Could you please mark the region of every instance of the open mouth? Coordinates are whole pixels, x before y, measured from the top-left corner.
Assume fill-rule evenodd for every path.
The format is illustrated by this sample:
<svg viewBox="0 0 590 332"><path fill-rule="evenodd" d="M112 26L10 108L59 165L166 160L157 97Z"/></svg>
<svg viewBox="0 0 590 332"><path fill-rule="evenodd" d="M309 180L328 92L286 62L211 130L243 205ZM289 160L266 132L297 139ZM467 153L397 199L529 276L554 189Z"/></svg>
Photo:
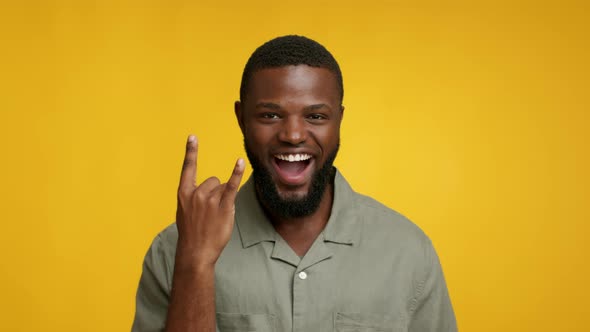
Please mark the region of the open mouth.
<svg viewBox="0 0 590 332"><path fill-rule="evenodd" d="M303 154L280 154L274 155L274 163L275 169L280 178L281 182L290 185L298 185L304 183L311 168L309 167L313 159L311 155L302 153Z"/></svg>

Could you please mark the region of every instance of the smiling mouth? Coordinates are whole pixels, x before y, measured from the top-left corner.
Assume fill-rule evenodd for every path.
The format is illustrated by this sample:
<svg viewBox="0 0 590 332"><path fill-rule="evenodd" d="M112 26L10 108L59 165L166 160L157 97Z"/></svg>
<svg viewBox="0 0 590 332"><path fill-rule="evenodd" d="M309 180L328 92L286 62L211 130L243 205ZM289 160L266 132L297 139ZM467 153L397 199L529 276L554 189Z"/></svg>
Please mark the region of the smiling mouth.
<svg viewBox="0 0 590 332"><path fill-rule="evenodd" d="M304 183L312 160L312 156L308 154L278 154L274 156L274 162L277 173L283 183L291 185L298 185Z"/></svg>

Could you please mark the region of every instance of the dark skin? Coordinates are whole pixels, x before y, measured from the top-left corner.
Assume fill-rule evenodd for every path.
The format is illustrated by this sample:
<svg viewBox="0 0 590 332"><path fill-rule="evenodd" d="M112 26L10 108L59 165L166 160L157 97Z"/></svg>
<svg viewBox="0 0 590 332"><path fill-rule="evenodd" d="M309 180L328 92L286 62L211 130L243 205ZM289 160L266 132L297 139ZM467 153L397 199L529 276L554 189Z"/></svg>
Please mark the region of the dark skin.
<svg viewBox="0 0 590 332"><path fill-rule="evenodd" d="M299 185L284 184L273 166L274 154L305 153L312 155L310 167L316 170L320 168L338 144L340 127L343 115L343 109L335 75L327 69L310 67L306 65L300 65L260 70L254 73L248 93L244 101L235 103L235 113L245 139L250 149L263 164L270 171L279 193L284 198L307 195L311 186L311 176ZM333 190L331 182L322 198L319 208L311 215L293 220L281 218L261 202L277 231L287 242L297 255L304 256L327 222L331 211Z"/></svg>
<svg viewBox="0 0 590 332"><path fill-rule="evenodd" d="M339 142L339 133L343 110L335 76L327 69L299 65L260 70L254 73L251 79L249 89L244 101L235 103L235 113L247 144L256 156L271 173L280 195L284 198L300 197L308 193L312 176L306 176L296 184L285 183L273 167L273 156L278 153L305 153L312 156L309 167L314 171L320 168ZM166 331L188 331L215 332L215 264L223 249L229 241L233 229L235 210L235 197L244 172L244 160L238 160L227 183L222 184L214 176L196 187L197 155L198 146L195 136L189 136L178 193L177 226L179 234L170 303L167 316ZM318 209L309 216L289 220L280 218L261 202L276 230L299 256L303 256L326 225L332 208L333 189L331 183L323 196Z"/></svg>
<svg viewBox="0 0 590 332"><path fill-rule="evenodd" d="M235 213L235 198L245 167L243 159L238 159L228 182L223 184L215 177L208 178L201 185L196 186L198 142L192 134L188 139L178 192L177 220L178 238L170 303L167 316L166 331L194 331L211 332L215 331L215 301L214 266L221 252L229 240L232 232Z"/></svg>

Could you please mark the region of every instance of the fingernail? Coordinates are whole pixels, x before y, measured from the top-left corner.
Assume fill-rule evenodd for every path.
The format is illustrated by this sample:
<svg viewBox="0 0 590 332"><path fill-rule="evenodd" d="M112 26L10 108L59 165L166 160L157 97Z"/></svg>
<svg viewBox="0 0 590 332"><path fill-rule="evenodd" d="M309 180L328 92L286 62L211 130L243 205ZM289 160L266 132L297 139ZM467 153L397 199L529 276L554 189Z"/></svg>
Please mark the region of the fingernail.
<svg viewBox="0 0 590 332"><path fill-rule="evenodd" d="M240 168L242 168L244 163L244 160L241 158L239 158L237 162L237 166Z"/></svg>
<svg viewBox="0 0 590 332"><path fill-rule="evenodd" d="M196 137L193 135L189 135L188 141L190 142L194 142L196 141Z"/></svg>

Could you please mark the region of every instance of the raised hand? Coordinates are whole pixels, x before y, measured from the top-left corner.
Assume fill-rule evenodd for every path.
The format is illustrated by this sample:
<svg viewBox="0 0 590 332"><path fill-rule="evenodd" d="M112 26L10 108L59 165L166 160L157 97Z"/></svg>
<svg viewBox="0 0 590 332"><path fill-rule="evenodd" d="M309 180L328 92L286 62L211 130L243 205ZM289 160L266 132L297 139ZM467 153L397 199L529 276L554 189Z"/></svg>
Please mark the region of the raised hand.
<svg viewBox="0 0 590 332"><path fill-rule="evenodd" d="M245 169L243 159L238 159L227 183L221 184L218 178L214 177L208 178L198 186L196 184L198 144L196 137L192 135L187 139L186 150L178 191L178 201L176 217L176 222L179 234L175 266L177 270L186 268L191 269L200 267L213 266L229 240L233 229L235 210L235 197Z"/></svg>
<svg viewBox="0 0 590 332"><path fill-rule="evenodd" d="M178 237L174 272L165 330L167 332L186 332L190 331L215 332L215 264L219 256L231 237L234 222L235 208L235 199L240 182L244 172L244 159L238 159L228 182L222 185L216 177L208 178L201 185L196 186L198 144L195 136L191 135L188 139L178 193L178 202L176 218Z"/></svg>

